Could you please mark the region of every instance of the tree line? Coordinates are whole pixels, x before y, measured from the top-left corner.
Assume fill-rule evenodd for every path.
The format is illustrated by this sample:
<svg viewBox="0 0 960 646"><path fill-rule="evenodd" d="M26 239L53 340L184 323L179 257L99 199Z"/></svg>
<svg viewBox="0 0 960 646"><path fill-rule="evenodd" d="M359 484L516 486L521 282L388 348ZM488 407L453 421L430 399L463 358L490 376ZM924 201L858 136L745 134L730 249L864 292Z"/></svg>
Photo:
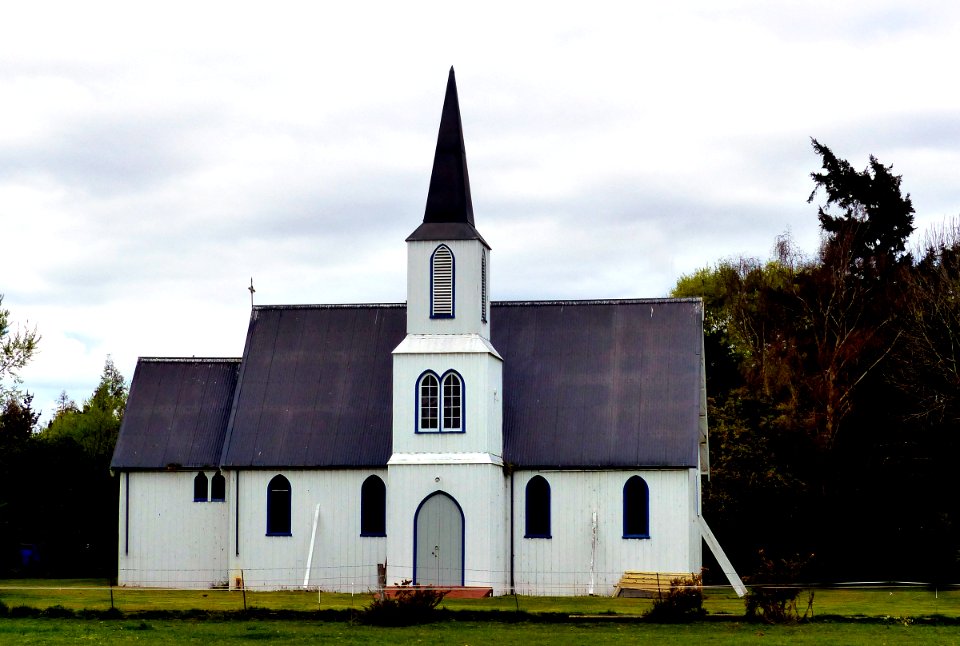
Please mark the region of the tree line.
<svg viewBox="0 0 960 646"><path fill-rule="evenodd" d="M956 580L960 551L960 519L953 473L960 408L960 227L956 222L929 232L913 251L906 248L915 217L910 195L901 193L901 177L872 156L862 172L813 139L823 170L811 174L813 189L808 202L819 201L820 248L811 256L800 252L787 234L776 239L771 259L730 258L679 279L672 293L676 296L703 296L705 307L705 345L712 476L705 488L704 510L735 563L749 573L765 558L803 566L803 577L824 580Z"/></svg>
<svg viewBox="0 0 960 646"><path fill-rule="evenodd" d="M38 424L40 413L33 408L33 395L23 389L19 373L36 351L41 337L35 330L11 330L9 311L0 307L0 462L0 576L114 577L117 568L118 480L110 475L109 466L126 403L127 385L110 358L106 360L101 379L91 396L80 407L63 392L52 420L41 428Z"/></svg>

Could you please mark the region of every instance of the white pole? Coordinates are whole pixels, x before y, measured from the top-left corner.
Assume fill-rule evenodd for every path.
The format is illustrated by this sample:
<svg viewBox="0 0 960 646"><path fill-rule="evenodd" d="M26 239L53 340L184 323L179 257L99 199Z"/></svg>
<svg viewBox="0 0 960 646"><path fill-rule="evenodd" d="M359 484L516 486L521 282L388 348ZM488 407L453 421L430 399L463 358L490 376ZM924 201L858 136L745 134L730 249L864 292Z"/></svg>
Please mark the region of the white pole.
<svg viewBox="0 0 960 646"><path fill-rule="evenodd" d="M320 504L316 505L310 544L307 560L303 586L306 590L308 586L312 563L319 520Z"/></svg>
<svg viewBox="0 0 960 646"><path fill-rule="evenodd" d="M595 592L595 568L598 533L598 516L596 511L593 511L592 516L591 556L590 563L590 578L588 594L592 596Z"/></svg>

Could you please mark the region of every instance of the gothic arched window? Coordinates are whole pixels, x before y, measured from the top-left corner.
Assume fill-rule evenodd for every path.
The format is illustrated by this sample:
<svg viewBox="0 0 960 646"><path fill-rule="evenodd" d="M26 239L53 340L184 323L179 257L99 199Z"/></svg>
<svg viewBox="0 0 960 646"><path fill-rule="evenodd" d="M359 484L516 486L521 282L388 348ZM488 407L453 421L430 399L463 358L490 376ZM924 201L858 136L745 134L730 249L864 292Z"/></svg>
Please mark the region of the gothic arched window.
<svg viewBox="0 0 960 646"><path fill-rule="evenodd" d="M551 492L549 483L544 477L537 475L529 480L526 486L525 497L525 538L551 538Z"/></svg>
<svg viewBox="0 0 960 646"><path fill-rule="evenodd" d="M290 482L283 475L277 475L269 482L267 492L267 535L291 535L291 512L292 494Z"/></svg>
<svg viewBox="0 0 960 646"><path fill-rule="evenodd" d="M623 538L649 538L649 490L645 481L639 476L634 475L628 479L623 488Z"/></svg>
<svg viewBox="0 0 960 646"><path fill-rule="evenodd" d="M194 502L206 502L208 499L208 480L206 476L203 472L199 472L194 479Z"/></svg>
<svg viewBox="0 0 960 646"><path fill-rule="evenodd" d="M441 244L434 251L431 257L430 277L431 281L431 307L430 314L431 318L454 318L454 305L455 296L454 291L454 281L455 261L452 251L445 245Z"/></svg>
<svg viewBox="0 0 960 646"><path fill-rule="evenodd" d="M375 475L370 475L363 483L361 487L361 525L360 532L361 536L386 536L386 488L382 479Z"/></svg>

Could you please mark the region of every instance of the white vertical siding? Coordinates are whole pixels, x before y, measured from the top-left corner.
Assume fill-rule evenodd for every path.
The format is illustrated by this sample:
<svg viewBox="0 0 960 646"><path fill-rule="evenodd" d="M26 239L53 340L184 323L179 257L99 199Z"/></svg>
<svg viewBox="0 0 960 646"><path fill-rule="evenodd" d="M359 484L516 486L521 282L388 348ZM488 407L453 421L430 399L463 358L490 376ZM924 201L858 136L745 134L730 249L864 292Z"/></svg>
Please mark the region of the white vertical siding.
<svg viewBox="0 0 960 646"><path fill-rule="evenodd" d="M411 334L456 334L477 333L486 338L490 338L489 323L482 321L482 295L481 273L483 244L476 240L420 241L408 242L407 299L407 331ZM454 318L430 319L430 257L440 244L444 244L452 251L454 258ZM491 268L491 255L488 251L486 261L487 282L489 291Z"/></svg>
<svg viewBox="0 0 960 646"><path fill-rule="evenodd" d="M120 585L152 587L206 588L227 583L227 562L226 545L228 504L223 502L194 502L194 478L198 472L125 472L121 473L118 581ZM208 480L216 473L206 470Z"/></svg>
<svg viewBox="0 0 960 646"><path fill-rule="evenodd" d="M237 509L231 504L230 517L230 581L233 586L241 573L246 587L257 589L277 589L301 587L305 578L316 507L321 506L308 582L309 587L332 591L360 592L375 589L377 585L377 565L385 562L387 538L360 536L360 491L364 480L371 475L379 475L387 484L386 497L388 509L393 502L394 494L387 479L386 470L358 470L315 470L243 471L230 473L228 486L235 493L239 476L239 547L237 543ZM270 480L280 473L291 483L291 536L266 536L267 487ZM387 536L392 535L388 515Z"/></svg>
<svg viewBox="0 0 960 646"><path fill-rule="evenodd" d="M515 583L518 594L555 595L610 594L624 571L699 572L701 547L698 534L695 541L692 528L696 521L695 490L691 491L694 470L652 470L648 471L519 471L514 474L514 521ZM649 487L650 539L623 539L623 485L632 474L643 477ZM525 490L527 481L537 473L546 478L551 488L551 538L524 538L525 522ZM593 522L594 513L597 519L595 546Z"/></svg>
<svg viewBox="0 0 960 646"><path fill-rule="evenodd" d="M437 464L433 465L398 465L389 467L388 491L396 492L388 499L388 584L398 584L405 580L413 580L414 568L414 520L419 505L431 494L441 491L449 495L459 504L464 516L464 586L493 587L495 595L508 592L509 574L509 513L505 478L501 467L488 464L458 465Z"/></svg>
<svg viewBox="0 0 960 646"><path fill-rule="evenodd" d="M498 456L502 454L502 360L487 353L438 353L434 354L394 354L393 403L393 453L448 453L483 452ZM440 375L451 369L456 370L463 379L463 409L465 433L416 433L417 378L428 368Z"/></svg>

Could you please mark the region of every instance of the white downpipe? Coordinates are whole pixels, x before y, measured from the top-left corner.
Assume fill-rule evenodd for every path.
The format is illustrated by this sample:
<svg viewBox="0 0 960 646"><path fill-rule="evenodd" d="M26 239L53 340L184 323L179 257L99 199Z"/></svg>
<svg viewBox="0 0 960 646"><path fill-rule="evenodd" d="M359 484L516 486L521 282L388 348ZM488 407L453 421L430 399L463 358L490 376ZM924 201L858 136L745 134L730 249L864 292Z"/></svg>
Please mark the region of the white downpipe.
<svg viewBox="0 0 960 646"><path fill-rule="evenodd" d="M590 578L588 592L591 596L595 594L595 572L598 531L598 519L597 512L593 510L592 517L591 557L590 562Z"/></svg>
<svg viewBox="0 0 960 646"><path fill-rule="evenodd" d="M308 587L316 539L316 537L319 521L320 505L319 502L316 506L308 555L306 565L306 569L303 584L304 589Z"/></svg>

